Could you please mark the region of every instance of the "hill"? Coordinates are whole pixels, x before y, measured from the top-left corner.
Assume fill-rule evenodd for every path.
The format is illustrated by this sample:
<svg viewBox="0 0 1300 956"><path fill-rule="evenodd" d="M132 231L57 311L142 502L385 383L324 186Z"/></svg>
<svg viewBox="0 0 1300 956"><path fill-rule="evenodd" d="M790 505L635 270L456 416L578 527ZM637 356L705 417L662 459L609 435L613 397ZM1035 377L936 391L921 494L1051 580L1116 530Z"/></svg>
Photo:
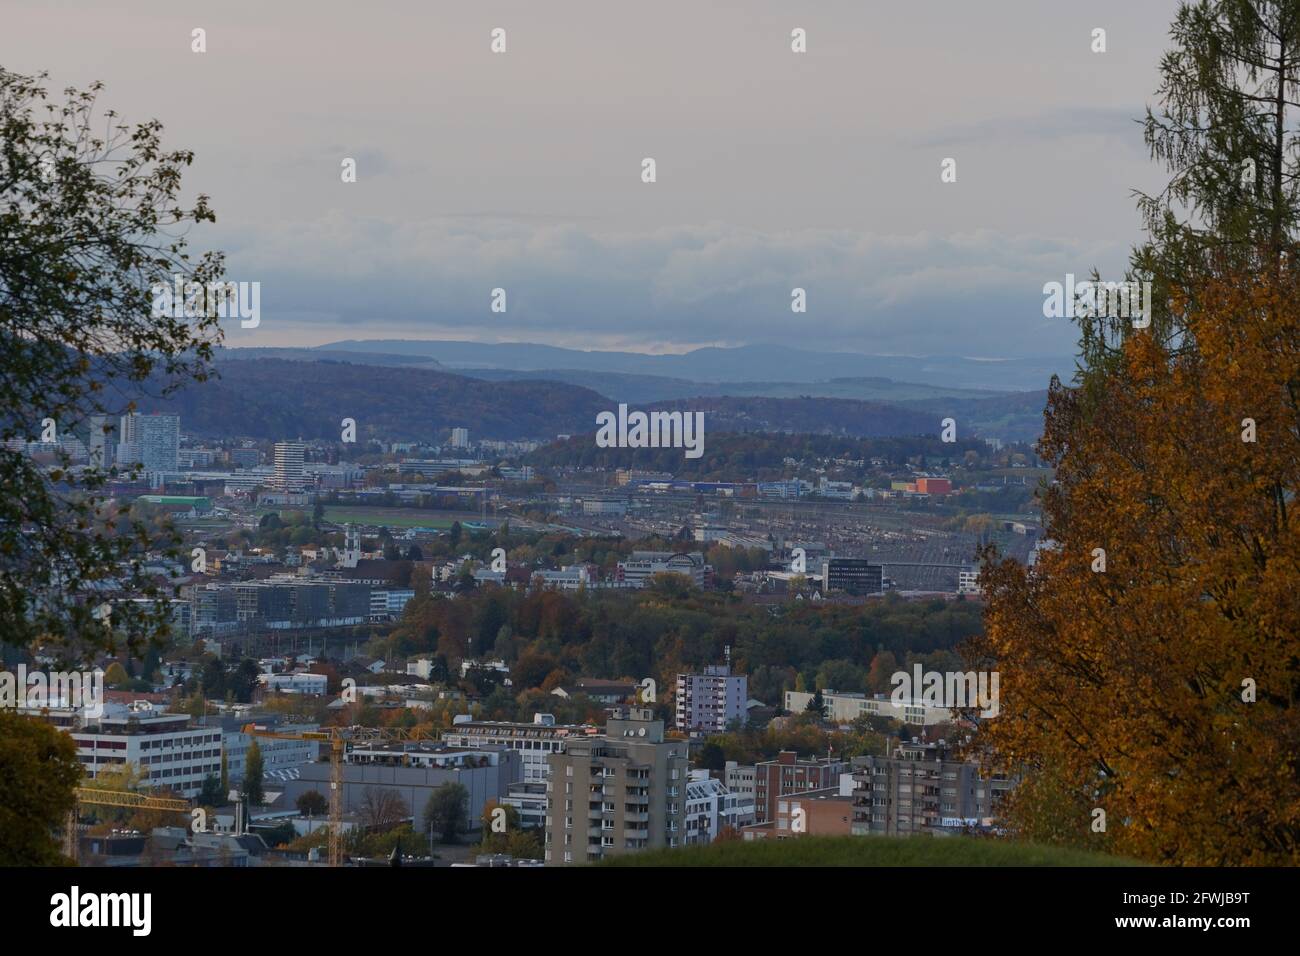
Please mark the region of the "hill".
<svg viewBox="0 0 1300 956"><path fill-rule="evenodd" d="M655 376L701 383L824 382L832 379L874 377L951 389L1031 390L1045 388L1052 373L1067 375L1074 369L1069 357L979 359L956 356L897 356L842 352L824 352L774 345L699 348L679 355L570 349L529 343L481 343L460 341L383 339L342 341L321 346L318 351L375 352L397 355L433 357L445 367L465 369L506 369L537 372L563 370Z"/></svg>
<svg viewBox="0 0 1300 956"><path fill-rule="evenodd" d="M973 837L824 837L804 836L796 839L743 841L729 840L703 845L618 856L602 862L602 866L720 867L752 866L795 867L892 867L896 866L973 867L1005 866L1014 867L1104 867L1141 865L1133 861L1091 852Z"/></svg>
<svg viewBox="0 0 1300 956"><path fill-rule="evenodd" d="M186 386L170 397L140 401L142 411L168 411L180 414L184 431L200 435L241 435L265 439L338 439L343 417L356 419L358 442L372 438L437 441L452 427L468 427L475 439L552 438L558 433L593 431L596 413L610 407L609 400L589 389L552 382L527 381L492 383L429 369L265 358L252 360L219 362L214 379Z"/></svg>
<svg viewBox="0 0 1300 956"><path fill-rule="evenodd" d="M594 435L596 415L618 403L587 387L551 381L529 380L491 382L435 369L291 357L217 361L214 379L188 385L170 397L140 401L140 410L180 413L185 432L200 435L239 434L257 438L337 439L340 421L347 416L357 421L359 442L370 438L435 441L451 427L468 427L474 439L553 438L558 434ZM881 403L841 399L716 397L668 402L646 407L705 411L707 433L760 431L860 437L882 437L939 433L938 417Z"/></svg>

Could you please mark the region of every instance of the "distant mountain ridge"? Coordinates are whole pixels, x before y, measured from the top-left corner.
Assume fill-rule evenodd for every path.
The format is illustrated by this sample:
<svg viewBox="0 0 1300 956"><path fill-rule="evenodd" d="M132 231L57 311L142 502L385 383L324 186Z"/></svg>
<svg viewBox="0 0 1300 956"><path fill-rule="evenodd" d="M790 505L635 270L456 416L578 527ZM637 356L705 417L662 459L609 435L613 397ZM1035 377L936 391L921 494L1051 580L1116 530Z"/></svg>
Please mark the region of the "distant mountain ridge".
<svg viewBox="0 0 1300 956"><path fill-rule="evenodd" d="M814 351L771 345L750 345L731 348L707 347L680 354L648 354L618 351L588 351L528 343L482 343L457 341L392 339L388 340L348 340L325 345L316 350L432 357L450 370L497 369L520 371L566 370L656 376L699 382L822 382L839 378L883 378L944 388L1028 391L1046 388L1053 373L1064 375L1073 370L1072 360L1066 357L1021 358L988 360L962 357L914 357Z"/></svg>
<svg viewBox="0 0 1300 956"><path fill-rule="evenodd" d="M438 441L453 427L467 427L475 439L531 438L549 440L560 434L594 434L597 413L615 408L618 401L581 386L545 380L493 382L433 369L280 358L218 361L214 379L189 385L169 397L149 400L141 410L180 413L185 432L196 435L242 435L264 439L338 439L342 418L356 419L358 439ZM695 396L666 402L638 403L640 408L704 411L707 428L713 432L769 431L864 437L886 437L938 433L939 417L927 411L885 403L838 398L739 396Z"/></svg>

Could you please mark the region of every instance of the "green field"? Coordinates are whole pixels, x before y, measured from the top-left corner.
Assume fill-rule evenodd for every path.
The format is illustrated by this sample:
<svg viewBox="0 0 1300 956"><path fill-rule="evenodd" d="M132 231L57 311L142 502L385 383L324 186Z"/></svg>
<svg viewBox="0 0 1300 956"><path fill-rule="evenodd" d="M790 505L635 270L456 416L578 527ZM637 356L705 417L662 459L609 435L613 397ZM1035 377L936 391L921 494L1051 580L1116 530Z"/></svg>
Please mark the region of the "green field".
<svg viewBox="0 0 1300 956"><path fill-rule="evenodd" d="M598 865L611 866L719 867L754 866L884 867L897 866L1053 866L1098 867L1141 865L1133 861L1084 851L972 837L825 837L805 836L791 839L729 840L706 845L628 854L610 858Z"/></svg>

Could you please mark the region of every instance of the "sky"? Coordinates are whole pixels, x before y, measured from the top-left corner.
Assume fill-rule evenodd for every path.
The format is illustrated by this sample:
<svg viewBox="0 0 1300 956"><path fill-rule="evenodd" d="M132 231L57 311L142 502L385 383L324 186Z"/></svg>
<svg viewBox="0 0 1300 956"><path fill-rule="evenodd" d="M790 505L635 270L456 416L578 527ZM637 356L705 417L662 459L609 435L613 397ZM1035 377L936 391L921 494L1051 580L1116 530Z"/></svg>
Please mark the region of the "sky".
<svg viewBox="0 0 1300 956"><path fill-rule="evenodd" d="M1043 284L1096 269L1117 278L1141 232L1132 191L1160 189L1164 172L1148 158L1137 121L1154 98L1175 1L939 0L693 0L524 0L132 2L1 0L0 66L23 74L49 70L51 89L105 82L100 101L132 121L159 118L167 146L195 150L185 189L209 195L219 221L190 234L195 248L225 250L230 280L261 283L261 323L256 329L226 328L229 346L309 346L356 338L470 339L670 353L704 345L774 344L844 352L992 357L1070 356L1077 336L1068 319L1043 317ZM791 312L791 289L806 289L807 313ZM806 30L807 53L790 51L794 28ZM505 29L506 53L490 51L492 29ZM506 289L506 312L490 311L494 288ZM191 52L193 29L206 30L206 53ZM342 182L343 159L356 159L357 182ZM641 182L645 157L655 159L657 182ZM1106 30L1106 53L1091 52L1095 28ZM956 182L941 182L941 163L956 160Z"/></svg>

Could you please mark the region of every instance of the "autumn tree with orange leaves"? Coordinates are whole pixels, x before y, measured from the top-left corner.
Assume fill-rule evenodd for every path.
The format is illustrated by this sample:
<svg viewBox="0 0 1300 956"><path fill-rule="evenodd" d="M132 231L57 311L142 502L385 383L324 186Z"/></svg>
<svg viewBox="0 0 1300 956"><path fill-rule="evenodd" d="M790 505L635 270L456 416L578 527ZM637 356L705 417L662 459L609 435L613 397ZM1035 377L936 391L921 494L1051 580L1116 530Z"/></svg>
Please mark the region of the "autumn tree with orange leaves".
<svg viewBox="0 0 1300 956"><path fill-rule="evenodd" d="M1032 569L986 554L987 633L967 648L974 664L1001 672L1000 714L980 724L973 746L989 767L1017 775L1019 784L1002 808L1008 830L1026 839L1096 848L1154 862L1184 865L1276 865L1300 862L1300 718L1300 527L1300 277L1296 270L1296 111L1300 56L1300 3L1227 1L1183 6L1172 30L1175 46L1162 64L1161 112L1147 115L1146 141L1173 176L1165 193L1142 199L1150 240L1135 251L1130 279L1153 282L1154 301L1147 317L1084 317L1079 372L1070 387L1052 382L1040 452L1056 470L1056 482L1042 491L1046 547Z"/></svg>

